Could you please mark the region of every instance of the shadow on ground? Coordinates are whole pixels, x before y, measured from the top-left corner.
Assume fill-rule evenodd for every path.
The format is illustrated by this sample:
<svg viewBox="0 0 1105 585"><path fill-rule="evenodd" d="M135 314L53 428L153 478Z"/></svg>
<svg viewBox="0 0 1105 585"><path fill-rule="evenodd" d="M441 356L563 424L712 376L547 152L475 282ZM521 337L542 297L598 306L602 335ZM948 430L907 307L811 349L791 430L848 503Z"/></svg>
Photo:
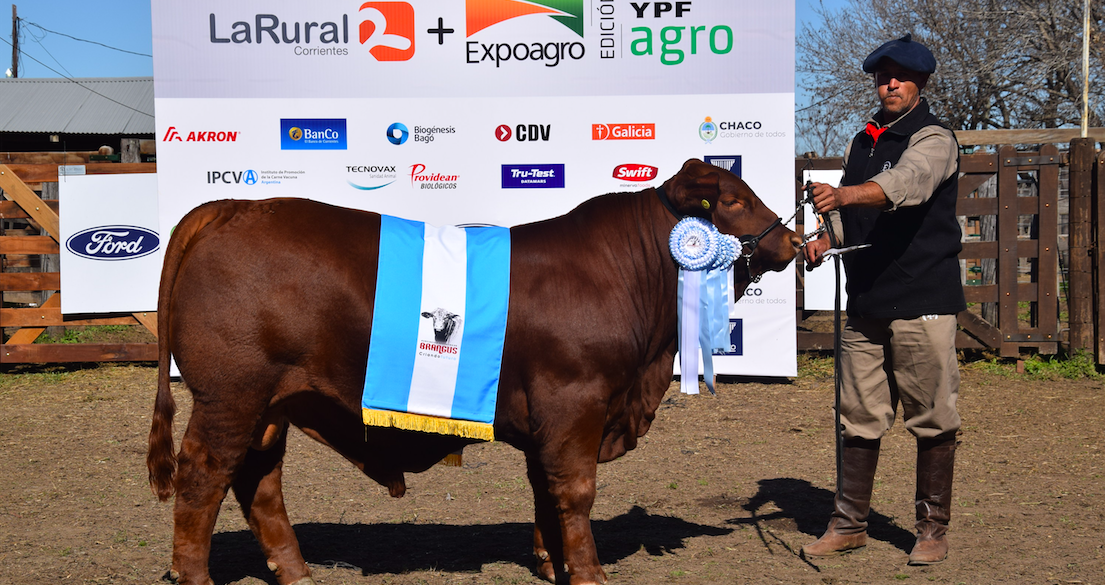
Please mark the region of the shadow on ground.
<svg viewBox="0 0 1105 585"><path fill-rule="evenodd" d="M533 523L507 523L487 525L366 524L335 524L310 523L294 526L304 557L309 564L354 569L366 575L425 570L452 572L476 572L487 563L506 562L533 569L535 565L532 552ZM601 561L605 564L615 563L643 549L650 555L660 555L683 548L685 539L702 536L718 536L731 533L733 529L692 523L675 517L648 514L643 508L635 506L626 513L609 520L592 520L592 528ZM234 582L250 576L271 583L276 583L251 532L235 531L214 534L210 566L212 578L217 582Z"/></svg>

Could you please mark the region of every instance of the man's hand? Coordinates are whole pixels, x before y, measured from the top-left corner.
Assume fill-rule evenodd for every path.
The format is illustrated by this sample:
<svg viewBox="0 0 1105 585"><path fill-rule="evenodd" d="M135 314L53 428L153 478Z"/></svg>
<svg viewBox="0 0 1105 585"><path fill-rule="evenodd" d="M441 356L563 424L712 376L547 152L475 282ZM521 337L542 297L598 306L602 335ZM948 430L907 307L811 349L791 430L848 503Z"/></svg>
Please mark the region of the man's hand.
<svg viewBox="0 0 1105 585"><path fill-rule="evenodd" d="M817 212L823 214L844 207L852 206L859 207L871 207L883 209L890 207L890 201L877 183L867 182L859 185L836 188L828 184L815 182L810 184L810 189L813 199L813 204Z"/></svg>
<svg viewBox="0 0 1105 585"><path fill-rule="evenodd" d="M827 234L823 233L816 239L809 241L806 245L804 249L807 271L822 264L824 257L823 255L825 251L829 250L831 246L829 238Z"/></svg>

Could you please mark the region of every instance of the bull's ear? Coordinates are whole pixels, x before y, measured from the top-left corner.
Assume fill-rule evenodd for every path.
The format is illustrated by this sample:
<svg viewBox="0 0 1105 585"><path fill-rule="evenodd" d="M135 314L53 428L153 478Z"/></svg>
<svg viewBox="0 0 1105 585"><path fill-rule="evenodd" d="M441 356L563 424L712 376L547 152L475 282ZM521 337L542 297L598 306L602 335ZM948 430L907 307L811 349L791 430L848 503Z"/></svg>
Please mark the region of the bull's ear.
<svg viewBox="0 0 1105 585"><path fill-rule="evenodd" d="M717 205L720 192L720 174L715 167L696 159L691 159L686 162L678 174L667 182L665 189L674 208L684 215L703 217L709 219Z"/></svg>
<svg viewBox="0 0 1105 585"><path fill-rule="evenodd" d="M425 312L425 311L421 313L421 316L427 318L431 318L433 315L429 312Z"/></svg>

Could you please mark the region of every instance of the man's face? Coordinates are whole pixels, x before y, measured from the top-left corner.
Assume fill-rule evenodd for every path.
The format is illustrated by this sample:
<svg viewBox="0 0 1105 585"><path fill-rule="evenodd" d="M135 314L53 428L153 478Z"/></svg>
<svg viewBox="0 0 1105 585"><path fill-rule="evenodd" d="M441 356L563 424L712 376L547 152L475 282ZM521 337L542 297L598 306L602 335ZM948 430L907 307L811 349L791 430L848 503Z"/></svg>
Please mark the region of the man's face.
<svg viewBox="0 0 1105 585"><path fill-rule="evenodd" d="M887 59L882 61L874 76L880 101L888 122L896 119L908 112L919 102L920 92L927 82L928 74L915 72L904 68L894 62Z"/></svg>

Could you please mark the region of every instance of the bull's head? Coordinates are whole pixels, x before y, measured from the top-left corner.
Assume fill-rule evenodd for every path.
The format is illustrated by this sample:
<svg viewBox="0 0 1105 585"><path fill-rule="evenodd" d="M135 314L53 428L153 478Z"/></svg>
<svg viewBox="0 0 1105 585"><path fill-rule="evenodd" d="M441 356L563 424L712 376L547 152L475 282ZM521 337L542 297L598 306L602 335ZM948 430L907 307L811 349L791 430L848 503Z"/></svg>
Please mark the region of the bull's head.
<svg viewBox="0 0 1105 585"><path fill-rule="evenodd" d="M440 307L431 312L421 312L422 317L431 319L434 327L435 341L439 343L447 343L455 332L460 321L459 315L450 312Z"/></svg>
<svg viewBox="0 0 1105 585"><path fill-rule="evenodd" d="M734 270L734 279L738 282L756 277L766 271L782 271L796 256L802 243L802 237L782 224L771 228L780 218L764 204L742 179L728 171L696 159L689 159L678 173L662 185L674 209L685 215L701 217L710 221L723 233L746 239L746 256L750 238L759 237L754 246L754 252L744 260L738 260ZM747 274L741 265L747 263Z"/></svg>

